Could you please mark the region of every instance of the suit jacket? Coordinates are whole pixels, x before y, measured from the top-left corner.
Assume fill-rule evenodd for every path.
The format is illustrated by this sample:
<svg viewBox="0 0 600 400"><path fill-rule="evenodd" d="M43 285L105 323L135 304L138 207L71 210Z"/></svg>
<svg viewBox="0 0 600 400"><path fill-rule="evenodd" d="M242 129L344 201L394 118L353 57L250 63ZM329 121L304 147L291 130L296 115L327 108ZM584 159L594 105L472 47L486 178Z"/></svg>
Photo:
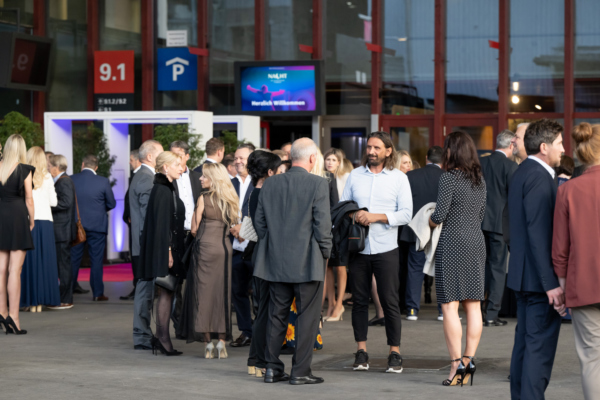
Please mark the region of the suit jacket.
<svg viewBox="0 0 600 400"><path fill-rule="evenodd" d="M195 170L191 170L187 169L189 170L189 174L194 202L194 208L197 203L198 199L202 192L202 186L200 180L202 173L195 172ZM179 180L173 180L175 192L179 198L179 193L178 184Z"/></svg>
<svg viewBox="0 0 600 400"><path fill-rule="evenodd" d="M71 242L76 237L76 219L75 196L75 190L73 182L66 173L59 178L55 184L55 189L57 196L57 205L51 208L56 242Z"/></svg>
<svg viewBox="0 0 600 400"><path fill-rule="evenodd" d="M154 185L154 174L150 169L143 165L139 171L133 177L129 190L129 196L131 219L131 227L132 243L131 256L139 256L140 252L140 239L144 224L146 210L151 192Z"/></svg>
<svg viewBox="0 0 600 400"><path fill-rule="evenodd" d="M299 283L324 280L326 261L330 256L332 245L332 229L329 199L329 186L326 179L308 173L304 168L292 167L286 174L276 175L266 180L261 190L254 225L259 238L256 250L254 275L265 280L273 282Z"/></svg>
<svg viewBox="0 0 600 400"><path fill-rule="evenodd" d="M249 203L250 195L254 187L252 183L250 183L248 188L245 194L244 199L240 199L241 202L242 200L242 218L248 216L249 208ZM239 198L240 195L240 183L236 176L231 181L238 195ZM252 178L248 175L249 176L245 179L250 179Z"/></svg>
<svg viewBox="0 0 600 400"><path fill-rule="evenodd" d="M107 233L108 229L108 217L107 212L115 208L116 202L108 178L94 174L91 170L83 170L83 171L71 177L74 185L79 205L79 210L82 224L85 230L94 232Z"/></svg>
<svg viewBox="0 0 600 400"><path fill-rule="evenodd" d="M429 203L437 201L439 181L441 176L444 172L438 165L430 164L422 168L410 171L407 174L411 189L413 205L413 219L422 207ZM407 226L402 226L399 235L400 240L406 242L416 242L416 237L412 229Z"/></svg>
<svg viewBox="0 0 600 400"><path fill-rule="evenodd" d="M509 159L502 152L496 151L489 156L480 159L482 171L486 184L487 193L486 210L481 230L500 234L503 234L503 214L506 206L508 194L508 183L519 165Z"/></svg>
<svg viewBox="0 0 600 400"><path fill-rule="evenodd" d="M559 286L558 280L553 268L552 257L552 242L553 220L557 188L551 176L546 169L535 160L527 159L520 164L511 181L508 197L511 249L507 282L507 286L515 291L538 292L546 292Z"/></svg>
<svg viewBox="0 0 600 400"><path fill-rule="evenodd" d="M202 174L203 166L203 165L212 163L211 161L205 160L200 166L196 167L193 171L199 173L201 177Z"/></svg>

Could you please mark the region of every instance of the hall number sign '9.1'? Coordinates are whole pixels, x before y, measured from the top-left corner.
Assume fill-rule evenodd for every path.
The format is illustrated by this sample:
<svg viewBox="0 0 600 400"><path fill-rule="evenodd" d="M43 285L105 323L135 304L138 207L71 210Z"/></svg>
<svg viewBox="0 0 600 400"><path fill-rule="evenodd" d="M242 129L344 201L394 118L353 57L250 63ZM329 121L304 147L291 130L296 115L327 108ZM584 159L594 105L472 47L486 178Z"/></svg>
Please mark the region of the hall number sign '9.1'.
<svg viewBox="0 0 600 400"><path fill-rule="evenodd" d="M99 94L107 94L130 93L134 93L134 51L131 50L127 51L96 51L94 55L94 93Z"/></svg>

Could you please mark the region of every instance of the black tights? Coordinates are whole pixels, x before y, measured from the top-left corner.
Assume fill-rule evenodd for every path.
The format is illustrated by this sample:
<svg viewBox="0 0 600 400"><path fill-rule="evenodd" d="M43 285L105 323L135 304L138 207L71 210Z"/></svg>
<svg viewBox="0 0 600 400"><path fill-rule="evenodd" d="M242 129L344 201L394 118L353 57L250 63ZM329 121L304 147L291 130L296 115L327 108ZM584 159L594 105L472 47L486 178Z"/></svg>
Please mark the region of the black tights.
<svg viewBox="0 0 600 400"><path fill-rule="evenodd" d="M156 322L156 337L167 351L173 351L173 346L170 338L169 327L171 315L174 292L160 287L160 295L157 303Z"/></svg>

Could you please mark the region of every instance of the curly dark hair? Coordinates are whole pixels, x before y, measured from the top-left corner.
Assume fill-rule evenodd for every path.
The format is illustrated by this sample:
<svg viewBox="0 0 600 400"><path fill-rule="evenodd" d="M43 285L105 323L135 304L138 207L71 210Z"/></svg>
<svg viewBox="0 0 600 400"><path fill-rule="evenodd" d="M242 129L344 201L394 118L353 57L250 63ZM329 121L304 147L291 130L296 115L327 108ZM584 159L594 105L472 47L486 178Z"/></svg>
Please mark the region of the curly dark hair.
<svg viewBox="0 0 600 400"><path fill-rule="evenodd" d="M270 152L261 150L253 151L248 158L247 166L248 172L252 179L253 186L256 186L260 179L268 177L268 171L271 170L276 173L282 162L280 157Z"/></svg>
<svg viewBox="0 0 600 400"><path fill-rule="evenodd" d="M448 171L456 169L462 171L471 182L473 186L477 186L481 184L482 180L482 172L475 144L470 135L461 131L456 131L449 134L445 140L442 159L443 163L443 168Z"/></svg>

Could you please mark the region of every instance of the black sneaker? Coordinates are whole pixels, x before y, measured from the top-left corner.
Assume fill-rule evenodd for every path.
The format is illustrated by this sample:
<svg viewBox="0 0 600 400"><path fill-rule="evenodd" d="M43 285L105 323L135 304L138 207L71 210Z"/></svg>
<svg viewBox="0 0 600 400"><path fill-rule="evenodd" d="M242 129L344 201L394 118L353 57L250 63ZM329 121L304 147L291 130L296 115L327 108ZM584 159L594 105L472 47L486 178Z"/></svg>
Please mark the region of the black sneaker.
<svg viewBox="0 0 600 400"><path fill-rule="evenodd" d="M393 352L389 355L388 360L388 369L385 371L388 373L400 373L403 371L402 362L402 358L400 354L396 352Z"/></svg>
<svg viewBox="0 0 600 400"><path fill-rule="evenodd" d="M359 350L355 355L355 362L353 365L353 370L358 371L366 371L369 369L368 358L369 360L368 354L367 352L363 350Z"/></svg>

